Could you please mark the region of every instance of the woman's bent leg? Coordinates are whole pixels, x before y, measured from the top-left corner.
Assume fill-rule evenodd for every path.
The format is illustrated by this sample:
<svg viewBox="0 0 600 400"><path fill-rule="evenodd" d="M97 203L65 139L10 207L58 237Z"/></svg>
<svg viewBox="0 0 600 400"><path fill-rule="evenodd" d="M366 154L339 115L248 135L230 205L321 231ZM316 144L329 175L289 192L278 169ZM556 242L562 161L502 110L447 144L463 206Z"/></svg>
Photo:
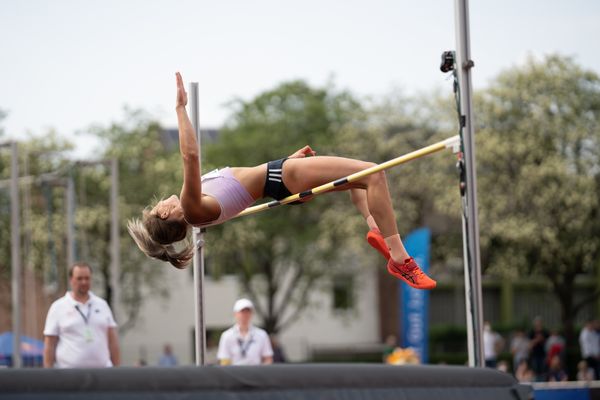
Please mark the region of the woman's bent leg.
<svg viewBox="0 0 600 400"><path fill-rule="evenodd" d="M361 213L365 219L369 228L366 237L367 242L383 256L388 261L390 257L390 249L383 237L375 221L368 208L367 194L365 189L354 188L350 190L352 202Z"/></svg>
<svg viewBox="0 0 600 400"><path fill-rule="evenodd" d="M375 165L372 163L338 157L309 157L311 158L291 159L287 160L283 170L283 181L292 193L298 193L352 174ZM372 216L391 250L392 258L398 262L403 262L408 256L399 236L386 179L385 172L379 172L362 178L351 187L366 189L367 210ZM364 216L366 211L358 193L359 209Z"/></svg>
<svg viewBox="0 0 600 400"><path fill-rule="evenodd" d="M353 203L358 210L365 219L368 225L371 230L375 229L379 230L379 229L368 207L367 194L366 189L356 188L351 188L350 193L351 199Z"/></svg>
<svg viewBox="0 0 600 400"><path fill-rule="evenodd" d="M382 233L391 255L386 268L391 274L416 288L425 289L433 289L437 283L423 273L413 259L408 256L398 233L385 173L380 172L365 177L357 182L345 186L340 186L339 190L350 189L366 189L366 210L360 192L353 193L353 198L358 208L364 216L369 211ZM283 172L283 182L292 193L298 193L344 177L373 166L374 164L356 160L334 157L312 157L287 160Z"/></svg>

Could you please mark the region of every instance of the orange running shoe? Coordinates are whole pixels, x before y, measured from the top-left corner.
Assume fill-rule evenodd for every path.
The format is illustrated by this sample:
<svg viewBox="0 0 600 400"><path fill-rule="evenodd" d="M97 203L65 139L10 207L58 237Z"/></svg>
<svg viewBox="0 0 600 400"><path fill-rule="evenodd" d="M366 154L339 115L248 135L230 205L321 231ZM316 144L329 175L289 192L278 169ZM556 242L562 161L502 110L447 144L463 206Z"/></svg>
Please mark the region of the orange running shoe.
<svg viewBox="0 0 600 400"><path fill-rule="evenodd" d="M392 275L406 282L410 286L419 289L432 289L436 287L436 282L425 274L416 263L412 257L404 260L404 264L399 264L390 258L387 265L388 272Z"/></svg>
<svg viewBox="0 0 600 400"><path fill-rule="evenodd" d="M367 242L381 254L386 260L390 260L390 252L380 230L376 228L373 228L367 233L366 238Z"/></svg>

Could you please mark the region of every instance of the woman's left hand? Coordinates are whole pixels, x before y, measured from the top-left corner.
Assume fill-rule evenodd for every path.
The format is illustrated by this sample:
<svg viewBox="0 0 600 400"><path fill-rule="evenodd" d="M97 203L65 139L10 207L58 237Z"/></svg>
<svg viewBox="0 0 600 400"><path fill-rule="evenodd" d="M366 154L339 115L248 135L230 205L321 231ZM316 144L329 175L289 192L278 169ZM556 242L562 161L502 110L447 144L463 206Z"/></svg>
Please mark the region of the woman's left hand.
<svg viewBox="0 0 600 400"><path fill-rule="evenodd" d="M307 145L302 148L298 150L287 158L303 158L309 156L314 156L316 155L316 151L312 150L312 148L308 145Z"/></svg>
<svg viewBox="0 0 600 400"><path fill-rule="evenodd" d="M185 107L187 104L187 94L185 90L182 78L180 73L178 71L176 74L177 87L176 108L182 106L180 107Z"/></svg>

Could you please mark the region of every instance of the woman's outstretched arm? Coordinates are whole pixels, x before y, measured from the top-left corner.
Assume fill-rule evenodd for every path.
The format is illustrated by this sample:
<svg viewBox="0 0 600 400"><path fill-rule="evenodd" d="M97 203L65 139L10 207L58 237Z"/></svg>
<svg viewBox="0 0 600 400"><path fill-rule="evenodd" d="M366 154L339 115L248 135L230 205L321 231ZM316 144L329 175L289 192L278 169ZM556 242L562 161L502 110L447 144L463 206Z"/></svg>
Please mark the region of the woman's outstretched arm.
<svg viewBox="0 0 600 400"><path fill-rule="evenodd" d="M185 216L192 219L196 218L200 214L201 208L201 190L200 151L197 140L195 131L188 116L186 109L187 101L187 94L185 90L181 74L176 72L177 88L176 110L178 120L180 151L183 163L183 173L184 181L180 197Z"/></svg>

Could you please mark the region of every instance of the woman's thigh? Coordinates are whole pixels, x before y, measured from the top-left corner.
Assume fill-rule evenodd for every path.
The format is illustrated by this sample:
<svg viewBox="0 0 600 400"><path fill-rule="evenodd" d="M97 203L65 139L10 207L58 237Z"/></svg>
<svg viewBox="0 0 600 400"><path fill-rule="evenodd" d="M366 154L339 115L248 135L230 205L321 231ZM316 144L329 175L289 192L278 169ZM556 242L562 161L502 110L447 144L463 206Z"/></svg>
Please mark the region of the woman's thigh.
<svg viewBox="0 0 600 400"><path fill-rule="evenodd" d="M340 157L323 156L313 157L288 159L283 166L283 180L288 189L292 193L298 193L324 184L347 176L373 166L373 163L352 159ZM363 183L359 181L355 184L342 186L339 188L343 190L351 187L364 187Z"/></svg>

